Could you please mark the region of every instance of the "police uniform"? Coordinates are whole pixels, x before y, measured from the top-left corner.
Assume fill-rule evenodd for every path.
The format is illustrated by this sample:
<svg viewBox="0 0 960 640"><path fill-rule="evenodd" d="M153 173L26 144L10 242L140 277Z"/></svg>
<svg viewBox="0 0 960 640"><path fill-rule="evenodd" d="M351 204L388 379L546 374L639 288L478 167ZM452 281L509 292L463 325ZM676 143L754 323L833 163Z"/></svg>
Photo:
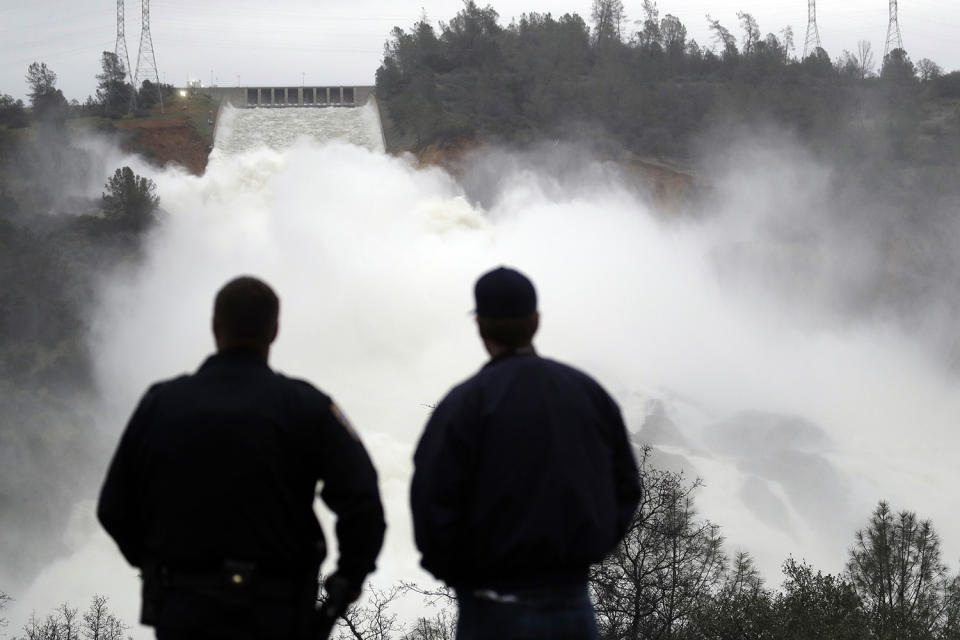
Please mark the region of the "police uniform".
<svg viewBox="0 0 960 640"><path fill-rule="evenodd" d="M619 409L607 392L588 375L570 366L539 356L531 345L497 354L474 376L452 389L433 411L417 448L411 498L416 543L422 554L422 567L456 589L462 612L458 637L511 637L510 625L475 636L462 625L478 599L494 603L493 608L475 616L487 620L499 614L515 620L524 615L524 599L553 604L579 600L593 626L593 615L585 596L589 567L613 550L627 529L641 496L638 470ZM559 631L530 637L562 637ZM515 308L529 308L529 301Z"/></svg>
<svg viewBox="0 0 960 640"><path fill-rule="evenodd" d="M306 611L312 612L317 594L317 571L326 551L323 534L312 508L318 480L324 484L320 496L338 516L336 528L339 550L338 574L358 586L373 569L386 530L375 471L360 440L331 399L308 383L275 373L256 352L235 348L210 356L195 374L154 385L141 400L124 433L111 464L100 498L97 515L128 561L144 571L144 621L157 627L158 637L176 637L291 638L311 635Z"/></svg>

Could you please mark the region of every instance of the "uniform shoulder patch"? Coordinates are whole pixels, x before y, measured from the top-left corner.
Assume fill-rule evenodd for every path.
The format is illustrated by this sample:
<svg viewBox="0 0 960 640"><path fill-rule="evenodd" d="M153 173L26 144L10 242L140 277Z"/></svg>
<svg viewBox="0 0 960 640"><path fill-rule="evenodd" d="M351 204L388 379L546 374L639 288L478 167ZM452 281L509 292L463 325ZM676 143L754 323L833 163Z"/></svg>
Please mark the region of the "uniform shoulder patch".
<svg viewBox="0 0 960 640"><path fill-rule="evenodd" d="M331 402L330 407L331 412L337 422L341 424L348 433L354 440L359 441L359 436L344 413L335 402Z"/></svg>

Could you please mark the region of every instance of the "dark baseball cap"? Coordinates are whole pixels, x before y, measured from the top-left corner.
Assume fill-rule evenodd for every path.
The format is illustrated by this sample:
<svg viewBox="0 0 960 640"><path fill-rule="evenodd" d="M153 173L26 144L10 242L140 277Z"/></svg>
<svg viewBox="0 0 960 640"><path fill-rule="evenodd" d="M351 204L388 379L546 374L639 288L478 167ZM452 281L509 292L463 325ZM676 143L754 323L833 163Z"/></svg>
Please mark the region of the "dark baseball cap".
<svg viewBox="0 0 960 640"><path fill-rule="evenodd" d="M482 275L476 282L474 291L476 304L475 311L476 316L494 318L510 318L527 316L537 311L537 298L533 283L524 275L516 270L501 266Z"/></svg>

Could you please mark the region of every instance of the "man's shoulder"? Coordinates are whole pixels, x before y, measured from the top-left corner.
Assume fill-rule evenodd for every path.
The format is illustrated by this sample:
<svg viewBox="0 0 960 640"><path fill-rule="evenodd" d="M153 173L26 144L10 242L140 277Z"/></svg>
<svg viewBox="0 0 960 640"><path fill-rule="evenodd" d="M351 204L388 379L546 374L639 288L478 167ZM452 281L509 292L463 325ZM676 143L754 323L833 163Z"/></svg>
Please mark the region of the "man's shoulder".
<svg viewBox="0 0 960 640"><path fill-rule="evenodd" d="M552 379L560 381L565 386L571 386L587 390L592 394L606 394L602 386L593 377L582 370L567 363L538 355L511 357L489 364L469 378L452 388L445 398L464 402L470 397L483 394L487 391L499 392L508 387L522 386L534 384L536 379Z"/></svg>
<svg viewBox="0 0 960 640"><path fill-rule="evenodd" d="M564 362L538 355L531 358L526 358L524 362L518 364L519 367L527 367L526 371L520 370L512 379L520 381L520 384L537 384L533 382L536 378L553 380L559 383L561 388L577 389L585 393L596 401L605 402L612 397L596 378L579 368Z"/></svg>
<svg viewBox="0 0 960 640"><path fill-rule="evenodd" d="M145 398L154 398L161 395L166 391L190 384L195 374L189 374L185 373L173 377L153 382L147 389L144 395Z"/></svg>
<svg viewBox="0 0 960 640"><path fill-rule="evenodd" d="M321 390L308 380L302 378L289 376L283 373L278 372L274 372L274 378L277 384L292 393L301 397L315 401L328 404L332 401L329 395Z"/></svg>
<svg viewBox="0 0 960 640"><path fill-rule="evenodd" d="M266 367L257 374L254 384L273 388L271 395L286 397L293 402L315 406L325 409L332 403L332 398L306 379L290 376ZM150 386L145 395L146 399L164 396L168 391L174 394L204 393L209 381L202 373L203 367L200 371L181 375L156 382Z"/></svg>
<svg viewBox="0 0 960 640"><path fill-rule="evenodd" d="M441 401L441 404L446 404L455 403L460 401L474 390L479 388L483 381L482 376L483 370L476 373L456 384L447 392Z"/></svg>
<svg viewBox="0 0 960 640"><path fill-rule="evenodd" d="M558 373L579 381L585 385L600 387L599 382L592 376L581 369L567 363L547 358L539 358L543 362L543 366Z"/></svg>
<svg viewBox="0 0 960 640"><path fill-rule="evenodd" d="M434 408L433 415L442 414L446 412L461 410L473 400L482 395L484 387L488 386L487 369L483 368L450 388Z"/></svg>
<svg viewBox="0 0 960 640"><path fill-rule="evenodd" d="M538 375L559 378L575 386L586 390L596 397L609 397L608 393L596 379L582 370L567 363L537 355L509 358L490 366L486 366L450 389L441 402L446 407L463 405L469 403L471 398L476 399L488 390L501 390L519 383L524 384L532 380Z"/></svg>
<svg viewBox="0 0 960 640"><path fill-rule="evenodd" d="M551 358L538 355L536 360L540 366L553 370L590 378L590 376L580 369L568 363Z"/></svg>
<svg viewBox="0 0 960 640"><path fill-rule="evenodd" d="M538 371L548 375L561 376L591 386L599 386L598 382L590 375L573 365L537 354L531 356L507 359L498 366L488 367L480 371L475 378L483 377L492 379L497 378L503 371L513 371L526 369L530 372Z"/></svg>

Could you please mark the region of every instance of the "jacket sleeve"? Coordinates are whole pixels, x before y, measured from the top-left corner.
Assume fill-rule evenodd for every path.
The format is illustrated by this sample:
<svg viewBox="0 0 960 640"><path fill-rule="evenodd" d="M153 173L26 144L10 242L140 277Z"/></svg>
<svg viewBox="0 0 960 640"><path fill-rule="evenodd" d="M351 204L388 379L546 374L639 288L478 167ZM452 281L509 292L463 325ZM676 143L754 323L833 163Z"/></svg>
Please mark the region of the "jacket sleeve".
<svg viewBox="0 0 960 640"><path fill-rule="evenodd" d="M416 544L422 555L421 565L434 576L452 585L456 585L461 573L460 568L464 561L463 536L470 482L473 475L476 427L469 423L478 413L462 409L464 394L454 391L436 408L427 424L414 455L414 472L411 485L411 506Z"/></svg>
<svg viewBox="0 0 960 640"><path fill-rule="evenodd" d="M356 433L336 404L330 402L324 427L321 431L320 454L321 463L320 478L323 482L321 498L337 515L336 532L339 550L338 573L356 585L362 584L364 578L375 569L375 563L382 545L386 526L378 486L377 474L368 454Z"/></svg>
<svg viewBox="0 0 960 640"><path fill-rule="evenodd" d="M139 484L139 471L141 467L140 446L145 430L149 423L159 387L155 385L144 395L126 426L109 467L99 498L97 510L98 519L107 532L116 542L127 561L133 566L142 567L143 533L137 491Z"/></svg>
<svg viewBox="0 0 960 640"><path fill-rule="evenodd" d="M631 442L619 408L614 400L607 395L607 400L609 404L609 417L612 430L614 478L617 502L617 524L618 542L625 534L629 528L642 496L642 485Z"/></svg>

